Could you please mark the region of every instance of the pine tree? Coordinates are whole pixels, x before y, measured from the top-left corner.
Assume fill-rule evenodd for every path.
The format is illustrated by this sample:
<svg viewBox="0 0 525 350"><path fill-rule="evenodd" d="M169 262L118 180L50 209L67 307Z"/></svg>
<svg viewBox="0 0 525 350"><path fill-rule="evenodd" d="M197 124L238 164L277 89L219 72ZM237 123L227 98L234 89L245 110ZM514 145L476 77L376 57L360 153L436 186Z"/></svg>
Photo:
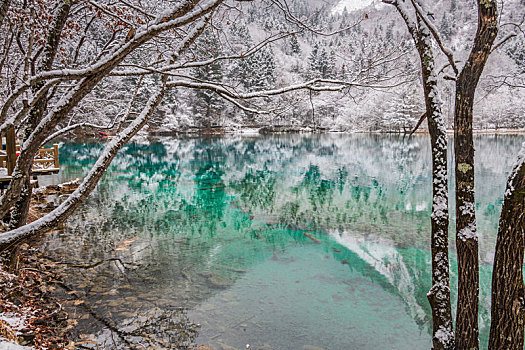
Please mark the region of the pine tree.
<svg viewBox="0 0 525 350"><path fill-rule="evenodd" d="M335 78L336 74L336 56L334 51L332 50L331 50L329 58L328 67L328 73L327 78L331 78L329 79Z"/></svg>
<svg viewBox="0 0 525 350"><path fill-rule="evenodd" d="M394 22L391 22L387 27L386 29L385 36L386 41L391 42L393 38L393 34Z"/></svg>
<svg viewBox="0 0 525 350"><path fill-rule="evenodd" d="M329 73L329 58L327 52L325 48L324 47L319 55L319 56L317 64L317 70L319 76L326 79Z"/></svg>
<svg viewBox="0 0 525 350"><path fill-rule="evenodd" d="M275 64L273 52L267 48L263 48L252 55L242 60L239 66L238 73L239 71L243 85L247 90L252 91L264 89L270 87L275 80Z"/></svg>
<svg viewBox="0 0 525 350"><path fill-rule="evenodd" d="M457 5L456 0L451 0L450 7L450 12L452 13L456 11Z"/></svg>
<svg viewBox="0 0 525 350"><path fill-rule="evenodd" d="M308 68L307 77L311 78L316 77L317 77L319 72L318 68L319 54L319 44L315 43L312 48L312 50L308 58Z"/></svg>
<svg viewBox="0 0 525 350"><path fill-rule="evenodd" d="M508 44L508 48L506 51L509 56L514 60L520 69L521 73L525 73L525 40L524 40L520 37L514 40L509 46Z"/></svg>
<svg viewBox="0 0 525 350"><path fill-rule="evenodd" d="M301 51L296 35L292 35L290 38L290 47L292 54L300 55Z"/></svg>
<svg viewBox="0 0 525 350"><path fill-rule="evenodd" d="M209 90L200 89L195 92L195 100L193 106L194 111L196 115L196 122L198 126L208 128L218 123L223 106L223 99L213 92ZM195 68L193 72L195 78L205 81L222 82L223 76L221 61L217 61L209 65ZM210 33L204 33L199 41L198 50L198 55L206 58L219 56L221 49L217 38Z"/></svg>
<svg viewBox="0 0 525 350"><path fill-rule="evenodd" d="M448 19L448 17L446 13L444 13L442 18L440 27L440 31L443 36L444 37L448 39L450 38L452 34L452 30L451 25Z"/></svg>

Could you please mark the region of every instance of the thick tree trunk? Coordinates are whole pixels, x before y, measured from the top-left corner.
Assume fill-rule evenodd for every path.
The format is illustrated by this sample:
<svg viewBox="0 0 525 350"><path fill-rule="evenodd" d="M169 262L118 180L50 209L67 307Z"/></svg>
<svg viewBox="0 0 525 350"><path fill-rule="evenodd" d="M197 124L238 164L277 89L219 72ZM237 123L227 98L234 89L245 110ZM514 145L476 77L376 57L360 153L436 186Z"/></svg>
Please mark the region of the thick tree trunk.
<svg viewBox="0 0 525 350"><path fill-rule="evenodd" d="M489 349L509 349L524 350L525 304L525 292L523 276L523 264L525 249L525 144L520 153L517 163L508 179L499 226L495 255L492 285L491 326L489 344Z"/></svg>
<svg viewBox="0 0 525 350"><path fill-rule="evenodd" d="M32 193L31 181L27 177L19 198L12 211L9 225L9 229L14 229L22 226L26 224L29 211Z"/></svg>
<svg viewBox="0 0 525 350"><path fill-rule="evenodd" d="M479 303L479 268L478 243L475 214L474 175L474 151L472 127L473 121L473 106L475 93L477 85L497 34L497 6L494 0L478 0L478 27L470 55L456 82L455 127L455 164L456 186L456 243L458 259L458 295L456 325L456 349L479 349L478 307Z"/></svg>

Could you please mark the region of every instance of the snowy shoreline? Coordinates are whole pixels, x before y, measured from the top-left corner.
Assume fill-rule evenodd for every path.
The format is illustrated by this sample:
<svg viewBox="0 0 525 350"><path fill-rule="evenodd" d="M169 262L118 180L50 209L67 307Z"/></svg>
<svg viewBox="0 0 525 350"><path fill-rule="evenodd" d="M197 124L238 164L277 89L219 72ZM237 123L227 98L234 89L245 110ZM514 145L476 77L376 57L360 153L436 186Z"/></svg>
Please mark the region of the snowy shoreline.
<svg viewBox="0 0 525 350"><path fill-rule="evenodd" d="M148 132L149 136L180 136L184 135L201 136L243 135L255 135L278 134L392 134L405 135L410 132L396 131L380 131L358 130L332 130L325 128L319 128L315 129L307 127L303 128L285 128L271 129L268 127L225 127L223 128L214 128L210 129L196 128L181 130L162 131L158 130ZM525 128L515 129L508 129L503 128L499 129L474 129L473 134L525 134ZM428 135L428 130L418 130L413 134ZM449 129L446 134L454 135L454 129Z"/></svg>

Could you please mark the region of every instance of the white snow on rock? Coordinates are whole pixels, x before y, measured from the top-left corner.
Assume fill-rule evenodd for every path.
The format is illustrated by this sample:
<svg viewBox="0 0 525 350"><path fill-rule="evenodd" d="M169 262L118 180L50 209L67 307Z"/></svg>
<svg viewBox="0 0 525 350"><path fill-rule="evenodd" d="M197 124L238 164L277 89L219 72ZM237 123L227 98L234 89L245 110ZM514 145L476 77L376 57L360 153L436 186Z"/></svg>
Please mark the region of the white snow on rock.
<svg viewBox="0 0 525 350"><path fill-rule="evenodd" d="M5 350L26 350L33 349L35 348L20 345L10 342L4 341L0 341L0 349Z"/></svg>
<svg viewBox="0 0 525 350"><path fill-rule="evenodd" d="M375 1L373 0L341 0L332 10L332 14L338 13L342 13L346 7L346 11L350 12L362 9L370 5Z"/></svg>
<svg viewBox="0 0 525 350"><path fill-rule="evenodd" d="M425 312L418 303L414 296L415 284L405 263L402 255L393 247L393 243L387 239L377 243L368 240L364 237L354 234L349 231L340 232L336 230L333 230L328 233L334 238L336 242L344 246L351 251L357 254L360 258L371 266L379 273L385 277L392 286L396 288L400 296L408 305L410 313L415 320L423 320L425 317Z"/></svg>

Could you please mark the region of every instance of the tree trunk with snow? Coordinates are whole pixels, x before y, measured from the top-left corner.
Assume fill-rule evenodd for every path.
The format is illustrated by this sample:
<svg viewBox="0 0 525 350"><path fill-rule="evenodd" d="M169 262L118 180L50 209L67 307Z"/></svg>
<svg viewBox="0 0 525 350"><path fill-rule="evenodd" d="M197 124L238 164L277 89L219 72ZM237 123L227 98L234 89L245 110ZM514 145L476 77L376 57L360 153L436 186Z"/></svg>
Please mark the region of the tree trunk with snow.
<svg viewBox="0 0 525 350"><path fill-rule="evenodd" d="M523 276L523 264L525 249L525 143L518 157L518 162L514 167L508 180L499 224L492 279L491 327L489 342L489 349L511 349L522 350L524 346L525 306L525 290Z"/></svg>
<svg viewBox="0 0 525 350"><path fill-rule="evenodd" d="M398 2L384 1L394 5L404 20L416 46L420 59L422 70L422 76L429 132L431 137L433 186L433 203L431 219L432 282L432 286L427 295L432 310L433 330L433 349L454 349L454 335L451 305L448 254L448 226L449 222L448 201L447 152L447 138L444 118L437 85L437 73L435 67L435 58L432 49L431 33L420 16L416 14L417 23L411 21L406 9Z"/></svg>
<svg viewBox="0 0 525 350"><path fill-rule="evenodd" d="M431 139L433 186L433 202L431 218L432 283L432 287L427 295L432 309L433 327L433 343L434 349L452 349L454 345L454 336L451 307L449 267L448 258L448 226L449 222L448 201L447 154L447 138L443 113L438 95L437 78L430 34L427 29L419 22L418 40L416 44L421 61L423 84L425 95L426 110L429 131Z"/></svg>
<svg viewBox="0 0 525 350"><path fill-rule="evenodd" d="M44 48L44 57L37 70L38 73L45 71L51 70L55 59L63 29L70 12L71 4L71 0L63 0L55 13L50 30L47 35L46 44ZM9 226L11 228L19 227L27 222L27 218L31 197L30 175L32 166L32 162L27 162L22 165L26 168L20 168L22 174L24 174L24 182L19 196L11 212L11 220ZM42 119L47 109L48 102L48 98L45 93L36 103L29 113L25 126L23 140L28 139L38 124ZM46 83L41 82L32 87L32 91L36 94ZM38 148L34 152L27 155L29 157L34 158Z"/></svg>
<svg viewBox="0 0 525 350"><path fill-rule="evenodd" d="M456 325L456 349L479 349L478 307L479 303L479 268L478 243L475 214L474 175L474 151L472 126L473 122L473 107L475 92L481 75L498 32L497 21L497 3L493 0L478 0L478 27L471 52L467 61L456 81L456 97L454 125L456 192L456 243L458 259L458 295Z"/></svg>
<svg viewBox="0 0 525 350"><path fill-rule="evenodd" d="M9 224L9 229L14 229L22 226L26 224L29 211L32 194L31 182L29 178L25 178L25 182L19 198L11 213Z"/></svg>

